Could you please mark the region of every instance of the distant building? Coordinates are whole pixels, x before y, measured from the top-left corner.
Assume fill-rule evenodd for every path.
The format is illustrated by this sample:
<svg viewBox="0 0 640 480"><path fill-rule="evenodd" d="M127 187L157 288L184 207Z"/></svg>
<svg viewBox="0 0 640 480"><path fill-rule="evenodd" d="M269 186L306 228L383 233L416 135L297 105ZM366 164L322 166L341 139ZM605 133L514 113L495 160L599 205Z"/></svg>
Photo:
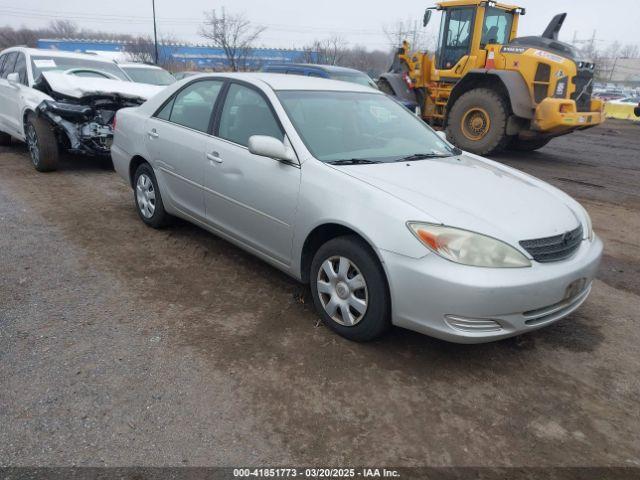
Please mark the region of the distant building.
<svg viewBox="0 0 640 480"><path fill-rule="evenodd" d="M616 59L606 59L603 61L604 67L600 77L604 81L620 85L631 87L640 87L640 58L618 58Z"/></svg>
<svg viewBox="0 0 640 480"><path fill-rule="evenodd" d="M159 44L159 57L164 58L170 58L173 64L183 64L183 69L204 69L217 70L224 69L228 64L223 50L206 45L192 44ZM40 39L37 44L38 48L85 53L91 53L109 57L115 60L127 60L127 42L121 41L85 39ZM257 48L252 50L247 62L248 67L257 68L268 63L288 63L302 61L303 51L287 49Z"/></svg>

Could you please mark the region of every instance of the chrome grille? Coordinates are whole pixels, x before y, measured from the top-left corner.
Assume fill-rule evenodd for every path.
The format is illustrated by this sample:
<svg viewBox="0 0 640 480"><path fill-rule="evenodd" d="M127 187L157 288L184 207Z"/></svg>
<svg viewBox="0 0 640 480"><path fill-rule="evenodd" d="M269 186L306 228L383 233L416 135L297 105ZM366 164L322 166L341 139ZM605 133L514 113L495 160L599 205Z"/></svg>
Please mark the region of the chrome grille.
<svg viewBox="0 0 640 480"><path fill-rule="evenodd" d="M581 225L577 228L559 235L543 238L520 241L520 245L537 261L542 263L558 261L569 257L577 250L582 240L583 231Z"/></svg>

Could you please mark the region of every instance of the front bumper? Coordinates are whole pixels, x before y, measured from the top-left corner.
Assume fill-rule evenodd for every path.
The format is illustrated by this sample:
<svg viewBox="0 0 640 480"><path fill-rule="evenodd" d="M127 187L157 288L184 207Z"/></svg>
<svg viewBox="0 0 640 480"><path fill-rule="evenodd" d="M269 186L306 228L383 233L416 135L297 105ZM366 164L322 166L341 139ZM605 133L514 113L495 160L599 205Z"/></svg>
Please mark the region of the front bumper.
<svg viewBox="0 0 640 480"><path fill-rule="evenodd" d="M387 251L380 252L387 272L392 302L392 324L456 343L479 343L503 339L546 326L570 314L586 300L597 271L602 253L603 245L599 238L595 237L593 241L583 241L579 249L571 258L558 262L542 264L532 261L532 267L510 269L473 267L456 264L431 253L420 259L411 258Z"/></svg>
<svg viewBox="0 0 640 480"><path fill-rule="evenodd" d="M581 129L595 126L601 124L605 119L603 111L603 103L597 99L592 99L591 104L590 112L577 112L575 100L552 98L545 98L536 108L532 125L532 130L551 135L560 135L577 129Z"/></svg>

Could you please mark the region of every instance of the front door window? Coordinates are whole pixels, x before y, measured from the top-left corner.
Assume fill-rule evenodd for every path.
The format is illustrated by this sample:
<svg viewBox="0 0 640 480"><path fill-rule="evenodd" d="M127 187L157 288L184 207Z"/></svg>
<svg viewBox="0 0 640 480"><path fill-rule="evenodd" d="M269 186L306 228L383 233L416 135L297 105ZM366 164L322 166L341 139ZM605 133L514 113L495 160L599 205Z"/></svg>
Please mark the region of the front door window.
<svg viewBox="0 0 640 480"><path fill-rule="evenodd" d="M469 53L473 32L473 28L472 30L475 8L463 7L465 8L452 8L447 10L441 24L441 28L439 42L439 55L437 63L439 69L450 69L454 67L462 57Z"/></svg>

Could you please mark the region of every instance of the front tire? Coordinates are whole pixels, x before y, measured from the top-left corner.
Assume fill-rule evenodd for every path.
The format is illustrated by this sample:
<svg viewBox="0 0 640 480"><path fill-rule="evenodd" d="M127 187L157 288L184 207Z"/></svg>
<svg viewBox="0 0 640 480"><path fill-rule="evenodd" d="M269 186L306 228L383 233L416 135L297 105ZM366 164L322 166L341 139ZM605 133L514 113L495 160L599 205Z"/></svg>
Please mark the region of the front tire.
<svg viewBox="0 0 640 480"><path fill-rule="evenodd" d="M516 137L511 142L509 146L510 149L515 151L528 152L537 150L547 145L551 140L551 138L531 139L520 139Z"/></svg>
<svg viewBox="0 0 640 480"><path fill-rule="evenodd" d="M48 172L56 170L58 166L59 156L59 149L56 137L51 127L43 119L38 117L33 113L29 113L27 119L25 126L25 131L26 141L32 163L35 169L40 172Z"/></svg>
<svg viewBox="0 0 640 480"><path fill-rule="evenodd" d="M458 98L453 105L447 118L446 130L448 139L461 149L480 155L485 155L500 152L508 145L510 138L506 133L506 129L509 109L505 100L493 90L485 88L478 88L465 93Z"/></svg>
<svg viewBox="0 0 640 480"><path fill-rule="evenodd" d="M165 211L161 195L155 175L151 166L147 163L143 163L137 169L134 175L134 200L138 214L142 221L149 226L156 228L162 228L168 223L168 215Z"/></svg>
<svg viewBox="0 0 640 480"><path fill-rule="evenodd" d="M350 340L361 342L370 341L382 335L390 327L390 299L385 275L379 261L369 246L357 236L343 236L332 239L320 247L313 258L310 274L310 284L314 304L325 325L338 334Z"/></svg>

